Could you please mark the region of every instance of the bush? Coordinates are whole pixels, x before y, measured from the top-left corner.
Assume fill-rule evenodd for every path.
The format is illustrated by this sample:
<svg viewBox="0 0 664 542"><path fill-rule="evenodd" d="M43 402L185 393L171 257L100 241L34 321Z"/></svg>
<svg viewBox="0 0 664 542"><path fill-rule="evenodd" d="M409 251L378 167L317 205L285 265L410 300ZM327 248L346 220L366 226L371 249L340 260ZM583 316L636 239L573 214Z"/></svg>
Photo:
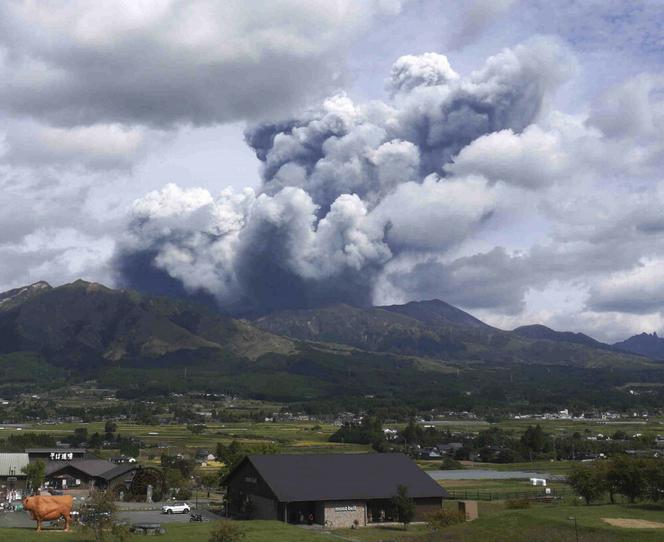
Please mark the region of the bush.
<svg viewBox="0 0 664 542"><path fill-rule="evenodd" d="M229 520L221 520L212 528L208 542L239 542L245 539L246 534L239 525Z"/></svg>
<svg viewBox="0 0 664 542"><path fill-rule="evenodd" d="M526 498L520 498L518 499L510 499L505 502L505 509L526 509L530 507L530 501Z"/></svg>
<svg viewBox="0 0 664 542"><path fill-rule="evenodd" d="M93 492L86 502L84 507L81 511L80 522L83 527L84 534L90 535L95 542L123 542L127 540L129 536L126 526L122 525L117 522L117 509L114 502L112 493L97 490Z"/></svg>
<svg viewBox="0 0 664 542"><path fill-rule="evenodd" d="M430 529L437 530L457 524L465 521L465 515L457 510L455 509L440 509L442 510L429 514L427 517L427 524Z"/></svg>
<svg viewBox="0 0 664 542"><path fill-rule="evenodd" d="M192 491L188 488L180 488L177 493L176 496L178 500L188 500L192 498Z"/></svg>
<svg viewBox="0 0 664 542"><path fill-rule="evenodd" d="M459 470L463 469L463 465L458 461L450 457L445 457L441 463L439 468L442 470Z"/></svg>

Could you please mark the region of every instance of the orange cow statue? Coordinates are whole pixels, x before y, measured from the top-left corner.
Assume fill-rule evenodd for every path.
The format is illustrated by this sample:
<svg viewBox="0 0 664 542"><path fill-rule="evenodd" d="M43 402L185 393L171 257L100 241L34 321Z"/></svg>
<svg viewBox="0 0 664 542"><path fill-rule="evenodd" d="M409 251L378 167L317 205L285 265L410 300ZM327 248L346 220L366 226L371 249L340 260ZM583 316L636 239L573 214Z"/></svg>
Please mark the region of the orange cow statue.
<svg viewBox="0 0 664 542"><path fill-rule="evenodd" d="M64 531L68 531L71 521L71 513L73 505L73 496L55 496L41 495L27 497L23 499L23 505L25 510L29 511L33 519L37 521L37 532L41 531L41 525L43 521L53 521L63 517L65 521L65 527Z"/></svg>

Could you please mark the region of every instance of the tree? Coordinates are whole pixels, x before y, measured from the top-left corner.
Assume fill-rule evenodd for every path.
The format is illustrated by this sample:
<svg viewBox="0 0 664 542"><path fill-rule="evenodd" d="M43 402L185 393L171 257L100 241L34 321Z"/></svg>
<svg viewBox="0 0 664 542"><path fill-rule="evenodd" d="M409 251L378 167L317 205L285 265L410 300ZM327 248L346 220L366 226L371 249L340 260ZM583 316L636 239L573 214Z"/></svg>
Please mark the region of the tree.
<svg viewBox="0 0 664 542"><path fill-rule="evenodd" d="M116 432L117 428L117 424L114 422L110 420L109 420L105 422L105 433L108 434L112 434Z"/></svg>
<svg viewBox="0 0 664 542"><path fill-rule="evenodd" d="M227 446L219 441L216 446L216 458L225 464L221 471L220 476L223 476L229 472L245 458L248 454L260 454L265 455L278 453L279 447L273 443L259 443L248 445L242 444L234 440Z"/></svg>
<svg viewBox="0 0 664 542"><path fill-rule="evenodd" d="M218 487L220 482L220 478L219 478L218 474L211 472L206 472L200 475L200 482L203 487L207 489L207 498L211 497L210 496L210 492L211 488Z"/></svg>
<svg viewBox="0 0 664 542"><path fill-rule="evenodd" d="M646 491L646 471L644 462L640 460L624 456L619 456L611 460L607 477L615 487L617 492L627 497L630 503L634 503L637 499L643 497Z"/></svg>
<svg viewBox="0 0 664 542"><path fill-rule="evenodd" d="M201 434L206 430L206 425L202 424L187 424L187 429L196 435Z"/></svg>
<svg viewBox="0 0 664 542"><path fill-rule="evenodd" d="M646 497L652 501L657 502L664 499L664 462L656 459L652 459L646 462L644 475L645 483L645 488L644 492Z"/></svg>
<svg viewBox="0 0 664 542"><path fill-rule="evenodd" d="M403 485L399 485L397 489L397 494L392 499L392 504L396 518L400 522L407 528L408 524L412 521L415 515L415 502L408 495L408 491L407 487Z"/></svg>
<svg viewBox="0 0 664 542"><path fill-rule="evenodd" d="M81 428L75 428L74 431L74 437L80 442L87 440L88 436L88 429L84 427L79 427Z"/></svg>
<svg viewBox="0 0 664 542"><path fill-rule="evenodd" d="M611 462L605 461L596 462L592 465L597 475L601 478L602 485L605 492L608 492L611 504L615 504L615 494L618 493L618 488L614 479L611 473L612 471L612 467Z"/></svg>
<svg viewBox="0 0 664 542"><path fill-rule="evenodd" d="M541 454L545 449L547 443L547 439L540 425L538 423L535 427L529 426L521 437L521 444L532 458L533 455Z"/></svg>
<svg viewBox="0 0 664 542"><path fill-rule="evenodd" d="M86 506L81 513L81 522L84 527L84 531L90 534L94 537L95 542L103 542L111 540L118 542L123 542L128 539L129 534L125 526L117 525L117 509L113 500L112 492L94 491L86 502Z"/></svg>
<svg viewBox="0 0 664 542"><path fill-rule="evenodd" d="M215 524L211 531L208 542L239 542L245 539L246 534L237 523L235 523L229 520L221 520Z"/></svg>
<svg viewBox="0 0 664 542"><path fill-rule="evenodd" d="M568 482L575 492L585 500L587 505L601 496L604 492L604 479L599 470L590 466L582 465L575 465L568 477Z"/></svg>
<svg viewBox="0 0 664 542"><path fill-rule="evenodd" d="M30 463L21 469L26 476L26 480L29 487L34 491L35 491L44 483L46 470L46 466L44 462L40 460L38 460L33 463Z"/></svg>

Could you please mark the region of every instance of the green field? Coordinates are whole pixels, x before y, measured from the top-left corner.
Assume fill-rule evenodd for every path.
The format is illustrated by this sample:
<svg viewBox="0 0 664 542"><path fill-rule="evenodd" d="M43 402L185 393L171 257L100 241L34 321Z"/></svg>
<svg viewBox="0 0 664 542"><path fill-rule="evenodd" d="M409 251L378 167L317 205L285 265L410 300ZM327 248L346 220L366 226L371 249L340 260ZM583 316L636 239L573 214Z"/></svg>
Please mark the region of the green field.
<svg viewBox="0 0 664 542"><path fill-rule="evenodd" d="M126 437L131 436L139 438L146 445L142 450L142 458L164 454L204 448L214 452L217 441L228 445L233 439L245 443L272 442L278 444L281 451L288 452L324 453L329 452L353 452L370 450L368 446L328 442L329 437L339 428L333 425L309 422L258 423L252 422L236 422L232 423L210 423L202 434L194 434L184 425L144 425L119 422L116 433ZM95 432L104 433L104 423L100 422L90 423L29 424L19 431L15 428L6 427L0 430L0 439L12 434L24 434L30 432L51 434L57 438L62 438L72 434L76 428L86 428L89 435Z"/></svg>

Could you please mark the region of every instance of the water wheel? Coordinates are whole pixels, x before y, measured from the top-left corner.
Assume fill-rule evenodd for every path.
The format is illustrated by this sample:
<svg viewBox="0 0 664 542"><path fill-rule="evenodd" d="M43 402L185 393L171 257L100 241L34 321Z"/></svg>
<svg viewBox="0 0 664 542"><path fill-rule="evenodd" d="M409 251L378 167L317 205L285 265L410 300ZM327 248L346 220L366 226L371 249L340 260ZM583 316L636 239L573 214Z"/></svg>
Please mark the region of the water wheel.
<svg viewBox="0 0 664 542"><path fill-rule="evenodd" d="M165 480L161 470L154 467L139 467L136 471L129 488L129 494L135 499L142 498L144 499L147 495L148 486L152 486L153 501L159 501L164 493Z"/></svg>

